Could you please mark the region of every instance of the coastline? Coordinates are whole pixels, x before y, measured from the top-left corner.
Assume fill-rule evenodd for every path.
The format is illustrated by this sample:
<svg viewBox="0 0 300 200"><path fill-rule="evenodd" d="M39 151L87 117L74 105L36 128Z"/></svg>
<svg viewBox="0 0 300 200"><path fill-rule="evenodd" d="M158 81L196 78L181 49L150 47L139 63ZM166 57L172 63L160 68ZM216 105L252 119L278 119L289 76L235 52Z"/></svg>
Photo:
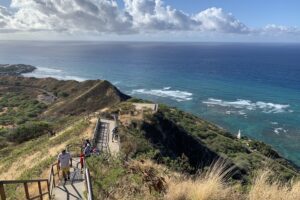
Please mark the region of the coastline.
<svg viewBox="0 0 300 200"><path fill-rule="evenodd" d="M275 151L279 153L279 155L283 158L293 166L299 170L300 170L300 166L296 164L296 163L289 159L288 159L284 156L277 151ZM228 130L218 124L213 122L212 122L204 117L203 119L209 123L213 124L219 128L225 131L226 131ZM23 72L17 75L17 76L20 75L24 75L26 77L30 76L30 74L36 70L38 70L38 67L34 67L34 69L29 72ZM255 138L247 136L248 137L243 137L246 138L251 138L251 140L260 141ZM68 79L60 79L63 80L74 80L71 76L67 78L70 78ZM82 80L80 81L79 82L85 81L89 81L87 80ZM163 88L166 90L171 89L169 88ZM39 78L46 78L44 77L36 77ZM235 136L231 131L232 136ZM31 66L29 65L23 65L26 66ZM202 118L201 115L200 118ZM78 81L77 79L76 81ZM263 143L265 143L264 141Z"/></svg>

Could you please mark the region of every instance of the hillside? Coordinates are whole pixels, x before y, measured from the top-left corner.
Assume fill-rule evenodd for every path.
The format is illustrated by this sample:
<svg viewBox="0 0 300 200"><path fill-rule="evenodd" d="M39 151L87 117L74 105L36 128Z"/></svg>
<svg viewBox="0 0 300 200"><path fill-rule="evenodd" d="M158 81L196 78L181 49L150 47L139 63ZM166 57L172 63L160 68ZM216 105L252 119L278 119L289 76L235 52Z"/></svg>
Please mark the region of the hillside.
<svg viewBox="0 0 300 200"><path fill-rule="evenodd" d="M299 180L299 172L291 163L283 158L268 145L250 138L243 138L239 140L230 133L207 121L193 115L165 105L159 105L157 112L150 109L136 107L134 103L145 103L143 100L131 99L107 81L93 80L83 82L69 81L63 81L50 78L42 79L11 76L2 76L0 82L0 172L1 179L20 179L47 178L49 167L55 160L58 153L69 144L75 144L86 138L91 138L97 117L113 119L113 115L118 114L119 118L120 152L118 156L109 158L105 155L88 159L88 164L92 174L94 193L96 199L193 199L235 199L239 200L246 199L254 188L256 181L265 181L267 187L270 180L279 185L283 184L288 188L293 186L289 180ZM203 191L198 188L214 188L216 185L217 190L210 190L207 194L216 196L212 198L194 198L187 196L183 198L178 197L189 194L188 190ZM15 199L19 199L20 189L11 186L9 194ZM263 169L268 169L273 173L268 173L266 179L256 179L257 175ZM296 185L294 189L298 191Z"/></svg>
<svg viewBox="0 0 300 200"><path fill-rule="evenodd" d="M120 119L127 118L131 121L125 120L125 123L121 123L121 131L123 146L135 146L135 149L129 154L133 157L137 157L147 155L151 152L154 153L149 158L168 165L172 160L180 159L183 155L188 159L190 173L196 173L199 168L211 165L212 162L221 158L230 161L231 165L235 165L237 169L233 177L234 179L241 180L245 183L249 182L248 178L252 176L252 173L264 165L272 168L282 180L288 180L298 174L298 169L291 163L282 157L268 145L253 139L246 138L238 139L230 133L209 122L188 113L164 105L160 105L158 110L155 114L145 113L139 118L135 117L137 111L131 103L133 100L118 104L111 109L111 113L119 113ZM135 138L134 140L129 138Z"/></svg>
<svg viewBox="0 0 300 200"><path fill-rule="evenodd" d="M81 82L73 81L64 81L51 78L40 79L11 76L6 76L1 78L0 85L2 93L14 91L15 92L22 92L27 94L39 101L48 105L48 109L44 114L48 115L52 114L75 115L85 113L94 112L129 98L129 96L123 94L115 87L107 81L98 80Z"/></svg>
<svg viewBox="0 0 300 200"><path fill-rule="evenodd" d="M50 78L43 79L29 78L13 76L2 76L0 82L0 147L4 147L15 142L19 143L46 134L54 134L61 124L71 119L93 113L109 107L129 98L128 96L123 94L109 82L100 80L80 82L72 81L62 81ZM23 134L25 130L28 134Z"/></svg>
<svg viewBox="0 0 300 200"><path fill-rule="evenodd" d="M265 199L263 195L270 196L266 199L274 200L279 196L286 195L289 200L297 199L300 194L294 191L299 190L299 172L293 165L283 158L269 146L253 139L243 138L239 140L228 132L209 122L188 113L160 104L158 111L154 112L148 109L140 110L133 103L144 103L142 100L131 99L114 106L101 115L107 118L115 113L119 113L119 128L121 151L119 157L108 159L105 155L91 158L88 162L92 173L95 196L99 199L164 199L209 200L230 199L242 200L246 199L255 200ZM293 187L292 191L287 188Z"/></svg>

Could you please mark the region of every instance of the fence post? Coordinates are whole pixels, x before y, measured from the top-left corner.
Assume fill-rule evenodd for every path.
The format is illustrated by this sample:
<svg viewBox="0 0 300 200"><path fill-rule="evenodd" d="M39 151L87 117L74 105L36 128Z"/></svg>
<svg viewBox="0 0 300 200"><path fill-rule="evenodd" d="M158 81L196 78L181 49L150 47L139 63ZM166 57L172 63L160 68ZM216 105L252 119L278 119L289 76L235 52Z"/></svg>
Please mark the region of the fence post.
<svg viewBox="0 0 300 200"><path fill-rule="evenodd" d="M48 182L52 179L49 179L47 182L48 194L49 200L51 200L51 196L50 189L51 191L50 187L50 183Z"/></svg>
<svg viewBox="0 0 300 200"><path fill-rule="evenodd" d="M55 180L55 176L53 168L53 166L52 164L51 173L53 176L53 186L56 187Z"/></svg>
<svg viewBox="0 0 300 200"><path fill-rule="evenodd" d="M42 190L41 186L41 182L39 180L38 183L38 187L39 191L40 199L43 200Z"/></svg>
<svg viewBox="0 0 300 200"><path fill-rule="evenodd" d="M6 197L4 188L4 184L0 182L0 192L1 200L6 200Z"/></svg>
<svg viewBox="0 0 300 200"><path fill-rule="evenodd" d="M24 187L26 198L28 200L30 200L29 191L28 190L28 186L26 182L24 183Z"/></svg>

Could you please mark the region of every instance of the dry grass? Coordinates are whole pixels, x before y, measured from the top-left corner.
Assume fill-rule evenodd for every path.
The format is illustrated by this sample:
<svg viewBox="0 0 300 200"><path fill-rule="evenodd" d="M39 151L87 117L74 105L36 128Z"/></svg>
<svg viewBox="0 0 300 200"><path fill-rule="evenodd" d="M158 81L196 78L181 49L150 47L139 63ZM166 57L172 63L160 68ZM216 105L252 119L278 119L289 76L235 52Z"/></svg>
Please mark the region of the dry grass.
<svg viewBox="0 0 300 200"><path fill-rule="evenodd" d="M201 175L196 179L186 179L182 178L178 180L170 179L170 182L168 184L169 189L165 197L166 200L296 200L300 199L300 181L281 183L279 181L273 180L270 178L274 174L269 170L264 171L259 173L250 189L249 193L245 193L237 192L236 186L233 186L225 182L226 178L230 173L231 169L224 170L226 165L222 164L223 163L219 161L211 166L210 170L202 175Z"/></svg>
<svg viewBox="0 0 300 200"><path fill-rule="evenodd" d="M224 181L228 176L232 170L232 168L226 168L226 163L221 161L217 161L212 165L208 171L194 180L192 179L171 180L166 198L168 200L225 200L229 200L237 199L234 194L233 189L227 186Z"/></svg>
<svg viewBox="0 0 300 200"><path fill-rule="evenodd" d="M295 182L285 183L284 184L277 181L272 181L271 182L270 177L272 174L270 170L266 170L268 171L261 172L259 176L256 179L249 193L249 200L261 200L259 199L266 200L296 200L300 199L300 181Z"/></svg>
<svg viewBox="0 0 300 200"><path fill-rule="evenodd" d="M41 157L41 152L36 152L34 153L29 155L25 157L23 157L22 161L18 160L17 161L12 163L9 168L7 168L0 172L0 176L2 180L10 180L20 176L24 171L36 164L40 162L41 160L37 159Z"/></svg>

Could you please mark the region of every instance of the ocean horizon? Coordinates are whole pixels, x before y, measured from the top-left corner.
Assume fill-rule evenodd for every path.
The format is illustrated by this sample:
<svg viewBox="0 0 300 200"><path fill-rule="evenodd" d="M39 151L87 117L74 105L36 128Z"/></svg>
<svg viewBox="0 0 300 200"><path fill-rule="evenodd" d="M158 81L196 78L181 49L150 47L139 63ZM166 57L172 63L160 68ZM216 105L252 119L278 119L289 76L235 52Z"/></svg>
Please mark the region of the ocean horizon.
<svg viewBox="0 0 300 200"><path fill-rule="evenodd" d="M37 67L36 71L25 76L43 77L53 77L58 79L83 81L90 79L104 79L110 81L123 92L132 96L170 105L192 113L216 124L236 135L240 129L242 135L268 143L283 156L300 167L300 44L272 43L197 43L125 42L75 42L71 41L65 42L54 41L50 42L34 41L0 41L0 64L29 64Z"/></svg>

